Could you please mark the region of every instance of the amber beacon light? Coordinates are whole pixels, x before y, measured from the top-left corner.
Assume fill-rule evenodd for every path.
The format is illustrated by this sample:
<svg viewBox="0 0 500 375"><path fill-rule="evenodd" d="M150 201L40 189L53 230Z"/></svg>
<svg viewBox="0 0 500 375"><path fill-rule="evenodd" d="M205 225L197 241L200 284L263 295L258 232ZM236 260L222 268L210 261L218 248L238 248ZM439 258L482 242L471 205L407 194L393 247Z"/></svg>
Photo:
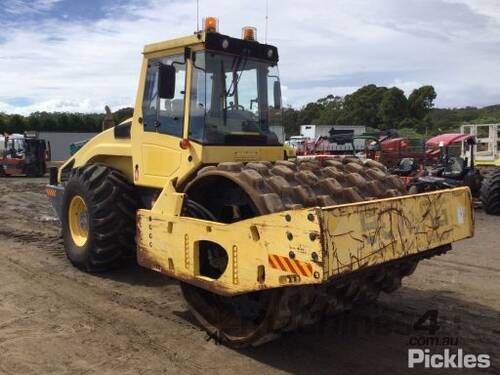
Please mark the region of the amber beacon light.
<svg viewBox="0 0 500 375"><path fill-rule="evenodd" d="M214 33L218 32L218 19L215 17L207 17L203 19L204 30L208 33Z"/></svg>
<svg viewBox="0 0 500 375"><path fill-rule="evenodd" d="M242 39L249 41L257 41L257 29L254 27L248 26L246 26L242 28Z"/></svg>

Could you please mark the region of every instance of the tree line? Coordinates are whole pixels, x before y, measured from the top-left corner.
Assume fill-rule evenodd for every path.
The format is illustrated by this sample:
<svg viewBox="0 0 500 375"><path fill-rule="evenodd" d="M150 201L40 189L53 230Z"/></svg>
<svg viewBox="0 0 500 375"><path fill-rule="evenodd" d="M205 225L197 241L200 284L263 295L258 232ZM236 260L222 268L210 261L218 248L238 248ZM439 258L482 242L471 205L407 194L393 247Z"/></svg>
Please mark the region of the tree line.
<svg viewBox="0 0 500 375"><path fill-rule="evenodd" d="M351 94L344 97L329 95L305 106L297 112L291 108L286 109L286 116L293 125L289 127L292 132L296 132L301 124L363 125L375 129L387 129L410 128L417 132L421 132L430 126L427 116L434 106L434 101L437 95L433 86L423 86L415 90L406 98L404 91L396 87L388 88L371 84L363 87Z"/></svg>
<svg viewBox="0 0 500 375"><path fill-rule="evenodd" d="M400 129L401 133L412 135L432 135L445 132L458 131L460 126L465 123L477 123L500 122L500 105L479 108L473 107L446 109L434 108L434 104L437 94L433 86L426 85L416 89L407 97L403 91L396 87L387 88L371 84L362 87L353 93L344 97L329 95L308 104L299 109L289 107L284 110L285 129L287 136L298 135L300 131L300 125L306 124L329 125L363 125L375 129Z"/></svg>
<svg viewBox="0 0 500 375"><path fill-rule="evenodd" d="M458 108L433 108L437 94L433 86L427 85L416 89L408 96L400 89L396 87L391 88L369 84L350 94L343 97L332 94L298 108L286 107L282 113L286 136L299 135L301 125L307 124L330 125L362 125L375 129L400 129L401 133L417 135L433 135L438 133L456 131L464 123L485 123L500 122L500 104L481 108L472 107ZM104 114L97 113L35 112L27 116L0 113L0 133L21 133L27 130L63 132L100 132ZM113 113L115 123L119 123L132 116L133 108L123 108Z"/></svg>
<svg viewBox="0 0 500 375"><path fill-rule="evenodd" d="M102 122L104 118L104 113L90 113L86 114L82 113L54 112L34 112L27 116L16 114L10 114L0 113L0 134L22 133L26 131L65 132L98 132L102 130ZM113 113L113 121L117 124L131 117L133 113L133 108L127 108L120 109Z"/></svg>

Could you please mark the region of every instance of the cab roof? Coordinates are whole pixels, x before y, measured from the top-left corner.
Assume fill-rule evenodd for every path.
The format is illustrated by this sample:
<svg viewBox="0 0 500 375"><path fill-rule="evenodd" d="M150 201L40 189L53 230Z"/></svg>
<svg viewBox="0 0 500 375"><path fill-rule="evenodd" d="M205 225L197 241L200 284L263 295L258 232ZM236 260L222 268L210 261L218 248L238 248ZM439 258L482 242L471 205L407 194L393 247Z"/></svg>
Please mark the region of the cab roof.
<svg viewBox="0 0 500 375"><path fill-rule="evenodd" d="M153 53L180 47L191 47L195 45L203 43L205 40L205 32L202 32L187 36L163 41L149 44L145 45L143 52L145 54Z"/></svg>
<svg viewBox="0 0 500 375"><path fill-rule="evenodd" d="M253 41L235 38L219 33L214 33L201 32L188 36L155 43L149 44L145 46L143 52L145 55L160 52L177 48L191 48L195 46L203 45L207 50L246 56L246 57L255 59L266 60L273 64L277 63L279 58L277 48L274 46Z"/></svg>
<svg viewBox="0 0 500 375"><path fill-rule="evenodd" d="M451 144L456 143L460 143L469 139L474 140L474 137L471 135L459 133L450 133L448 134L444 134L437 136L433 137L426 141L426 145L428 146L432 146L439 147L440 143L442 142L444 147L446 147Z"/></svg>

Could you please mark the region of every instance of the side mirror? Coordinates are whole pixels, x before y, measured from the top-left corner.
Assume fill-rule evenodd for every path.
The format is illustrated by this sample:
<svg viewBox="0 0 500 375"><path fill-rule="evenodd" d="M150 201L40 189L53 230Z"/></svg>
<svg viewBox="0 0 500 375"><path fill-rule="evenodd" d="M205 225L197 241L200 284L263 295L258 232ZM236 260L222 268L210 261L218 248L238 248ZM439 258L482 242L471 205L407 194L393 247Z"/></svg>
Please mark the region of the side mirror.
<svg viewBox="0 0 500 375"><path fill-rule="evenodd" d="M274 80L273 91L274 99L275 109L280 109L281 107L281 88L280 83L277 79L275 82Z"/></svg>
<svg viewBox="0 0 500 375"><path fill-rule="evenodd" d="M168 65L160 64L159 67L158 92L160 98L165 99L170 99L174 98L175 94L176 69L173 65Z"/></svg>

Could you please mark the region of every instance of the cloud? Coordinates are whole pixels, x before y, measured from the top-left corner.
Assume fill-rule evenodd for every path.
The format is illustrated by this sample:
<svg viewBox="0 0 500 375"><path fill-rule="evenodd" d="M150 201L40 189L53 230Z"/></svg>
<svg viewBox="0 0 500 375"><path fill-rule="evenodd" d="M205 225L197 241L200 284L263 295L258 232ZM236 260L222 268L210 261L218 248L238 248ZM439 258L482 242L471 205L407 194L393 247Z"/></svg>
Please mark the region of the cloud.
<svg viewBox="0 0 500 375"><path fill-rule="evenodd" d="M500 6L496 0L377 0L315 0L314 4L298 0L274 0L269 2L268 42L278 46L280 53L280 72L288 104L298 106L328 94L345 95L368 83L401 87L408 94L419 85L432 84L437 88L439 106L486 105L500 102L500 76L497 72L500 64L500 50L496 41L500 39ZM16 11L37 12L34 18L3 16L0 22L10 25L0 29L0 111L27 113L38 110L101 111L106 103L116 108L134 105L142 53L143 44L190 34L194 31L196 24L196 1L125 0L117 1L92 0L81 2L74 0L4 0L2 5L12 13ZM200 15L216 15L220 20L220 32L239 37L243 25L257 26L259 40L265 40L265 0L205 0L200 2ZM29 105L15 104L14 98L28 98Z"/></svg>
<svg viewBox="0 0 500 375"><path fill-rule="evenodd" d="M49 10L57 3L62 0L3 0L3 10L7 13L14 15L24 15L28 13L39 13L44 12Z"/></svg>

